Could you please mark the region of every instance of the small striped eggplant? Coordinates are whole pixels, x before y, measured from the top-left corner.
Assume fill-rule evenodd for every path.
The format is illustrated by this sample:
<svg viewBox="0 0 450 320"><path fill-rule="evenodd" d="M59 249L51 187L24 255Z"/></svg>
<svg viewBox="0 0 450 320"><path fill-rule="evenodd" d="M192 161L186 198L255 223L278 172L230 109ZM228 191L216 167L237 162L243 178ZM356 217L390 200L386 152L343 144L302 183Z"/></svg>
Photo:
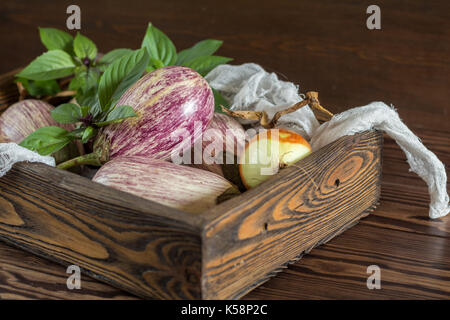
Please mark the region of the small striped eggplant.
<svg viewBox="0 0 450 320"><path fill-rule="evenodd" d="M195 154L201 150L202 160L202 164L194 164L191 166L201 169L213 172L222 176L224 175L221 163L211 163L211 159L221 160L224 164L226 161L226 157L234 158L238 153L244 149L246 136L242 125L235 119L227 115L218 113L214 113L213 118L210 123L207 130L204 132L202 141L199 141L193 148L192 159L195 159ZM209 161L205 158L208 157Z"/></svg>
<svg viewBox="0 0 450 320"><path fill-rule="evenodd" d="M212 129L217 132L221 134L223 143L223 150L236 156L245 146L245 141L246 137L245 132L242 126L238 121L231 117L227 115L223 114L215 113L211 122L208 129Z"/></svg>
<svg viewBox="0 0 450 320"><path fill-rule="evenodd" d="M73 129L73 125L61 125L52 119L50 112L53 108L53 106L41 100L27 99L18 102L10 106L0 117L0 142L13 142L18 144L37 129L47 126L59 126L69 130ZM63 149L53 154L57 163L68 160L79 154L76 147L71 143Z"/></svg>
<svg viewBox="0 0 450 320"><path fill-rule="evenodd" d="M128 119L120 123L108 126L100 133L97 144L101 146L100 150L104 150L104 144L107 143L108 158L113 159L120 156L144 156L156 159L167 160L171 158L172 151L176 149L187 149L200 138L213 116L214 110L214 97L211 89L205 79L199 74L190 68L178 66L171 66L158 69L146 75L127 90L118 101L117 105L130 105L138 115L138 117ZM177 130L180 134L177 139L171 136ZM182 134L186 135L191 139L182 139Z"/></svg>
<svg viewBox="0 0 450 320"><path fill-rule="evenodd" d="M12 105L0 116L0 142L10 142L19 143L23 140L30 134L41 127L50 126L61 126L55 122L51 116L50 112L53 108L53 106L41 100L27 99L28 100L23 100ZM73 128L65 126L65 128L69 130Z"/></svg>
<svg viewBox="0 0 450 320"><path fill-rule="evenodd" d="M93 181L124 191L165 205L192 213L200 213L214 206L219 202L231 196L239 193L233 185L225 179L213 173L160 160L139 156L131 157L118 157L110 161L101 167L93 178Z"/></svg>

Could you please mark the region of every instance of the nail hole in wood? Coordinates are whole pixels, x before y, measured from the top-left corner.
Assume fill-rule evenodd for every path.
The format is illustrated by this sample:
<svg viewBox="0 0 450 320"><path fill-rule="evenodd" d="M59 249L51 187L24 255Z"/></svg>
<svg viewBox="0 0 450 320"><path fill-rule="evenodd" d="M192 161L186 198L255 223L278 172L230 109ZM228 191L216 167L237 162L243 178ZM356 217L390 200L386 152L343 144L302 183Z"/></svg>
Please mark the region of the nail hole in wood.
<svg viewBox="0 0 450 320"><path fill-rule="evenodd" d="M264 226L264 231L267 231L268 229L268 223L265 223Z"/></svg>
<svg viewBox="0 0 450 320"><path fill-rule="evenodd" d="M335 184L336 187L339 187L340 183L340 180L338 179L336 179L334 184Z"/></svg>

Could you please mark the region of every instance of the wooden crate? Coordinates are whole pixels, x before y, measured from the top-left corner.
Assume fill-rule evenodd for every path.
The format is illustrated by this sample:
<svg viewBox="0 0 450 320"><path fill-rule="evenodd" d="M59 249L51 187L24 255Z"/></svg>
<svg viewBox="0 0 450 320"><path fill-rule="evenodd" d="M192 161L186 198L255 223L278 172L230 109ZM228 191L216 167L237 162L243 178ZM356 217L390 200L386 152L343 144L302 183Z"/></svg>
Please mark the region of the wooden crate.
<svg viewBox="0 0 450 320"><path fill-rule="evenodd" d="M370 131L352 136L343 137L282 171L264 183L199 215L193 215L98 184L78 175L41 164L31 163L18 163L0 181L0 239L12 245L64 265L79 265L87 275L145 298L172 299L236 299L258 286L315 247L331 239L353 225L375 208L380 194L382 135L379 131ZM12 82L14 72L0 77L0 112L17 99L17 92Z"/></svg>

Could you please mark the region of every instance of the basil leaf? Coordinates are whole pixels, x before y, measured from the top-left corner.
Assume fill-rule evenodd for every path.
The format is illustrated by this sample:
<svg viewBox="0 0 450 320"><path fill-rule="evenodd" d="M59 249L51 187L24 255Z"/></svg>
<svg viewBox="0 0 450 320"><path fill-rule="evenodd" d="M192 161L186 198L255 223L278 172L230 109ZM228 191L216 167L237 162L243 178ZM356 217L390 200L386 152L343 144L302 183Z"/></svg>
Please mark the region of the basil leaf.
<svg viewBox="0 0 450 320"><path fill-rule="evenodd" d="M124 119L137 116L137 115L131 106L123 105L119 106L116 106L108 115L106 120L109 121Z"/></svg>
<svg viewBox="0 0 450 320"><path fill-rule="evenodd" d="M177 58L176 49L172 41L161 31L149 23L146 33L141 46L142 48L146 48L149 54L152 59L160 60L165 66L172 65L176 62Z"/></svg>
<svg viewBox="0 0 450 320"><path fill-rule="evenodd" d="M89 111L90 107L85 105L86 106L82 106L80 107L81 111L81 117L86 117L89 113Z"/></svg>
<svg viewBox="0 0 450 320"><path fill-rule="evenodd" d="M86 128L84 127L79 127L81 128L77 128L71 131L66 133L65 136L72 140L75 139L81 139L83 135Z"/></svg>
<svg viewBox="0 0 450 320"><path fill-rule="evenodd" d="M50 112L52 117L56 122L64 124L71 123L75 123L79 121L82 116L81 107L75 104L67 103L66 104L62 104L57 107Z"/></svg>
<svg viewBox="0 0 450 320"><path fill-rule="evenodd" d="M79 88L83 87L84 77L83 77L79 75L75 75L72 79L69 84L68 89L71 90L77 91Z"/></svg>
<svg viewBox="0 0 450 320"><path fill-rule="evenodd" d="M225 57L217 56L203 56L196 58L182 65L189 67L195 70L200 74L204 76L209 73L212 69L219 65L224 64L232 60L233 59Z"/></svg>
<svg viewBox="0 0 450 320"><path fill-rule="evenodd" d="M229 107L229 103L228 102L218 91L211 87L212 91L213 91L215 104L215 108L214 112L219 113L223 113L221 106L223 106L227 108Z"/></svg>
<svg viewBox="0 0 450 320"><path fill-rule="evenodd" d="M88 126L84 131L81 139L82 141L82 143L86 143L92 138L96 136L98 132L98 129L93 128L92 126Z"/></svg>
<svg viewBox="0 0 450 320"><path fill-rule="evenodd" d="M115 49L105 54L99 61L99 67L102 69L106 69L106 65L113 63L116 60L124 56L133 52L131 49L127 49L119 48L120 49Z"/></svg>
<svg viewBox="0 0 450 320"><path fill-rule="evenodd" d="M117 123L122 121L127 118L134 117L138 116L137 115L131 106L122 105L120 106L116 106L108 115L105 121L95 123L96 126L102 127L113 123Z"/></svg>
<svg viewBox="0 0 450 320"><path fill-rule="evenodd" d="M154 70L159 69L157 68L161 68L165 66L163 62L161 60L157 59L150 58L151 65L153 66Z"/></svg>
<svg viewBox="0 0 450 320"><path fill-rule="evenodd" d="M69 90L79 91L83 94L86 93L93 88L96 90L98 85L98 81L100 77L99 71L94 69L89 68L85 68L77 72L75 72L75 76L69 84Z"/></svg>
<svg viewBox="0 0 450 320"><path fill-rule="evenodd" d="M112 104L113 106L116 102L128 88L138 80L144 72L149 60L148 52L144 49L140 49L130 53L110 64L102 76L99 83L98 92L99 100L102 111L107 111Z"/></svg>
<svg viewBox="0 0 450 320"><path fill-rule="evenodd" d="M152 65L154 64L151 64L146 67L146 72L149 73L157 69Z"/></svg>
<svg viewBox="0 0 450 320"><path fill-rule="evenodd" d="M60 88L56 80L50 80L38 81L30 80L23 78L18 78L16 82L21 82L24 87L30 95L34 97L51 96L59 92L60 92Z"/></svg>
<svg viewBox="0 0 450 320"><path fill-rule="evenodd" d="M84 106L90 106L89 110L92 115L95 116L91 111L93 106L98 103L98 100L97 91L95 88L91 88L86 92L82 92L78 91L76 95L76 100L79 105Z"/></svg>
<svg viewBox="0 0 450 320"><path fill-rule="evenodd" d="M207 39L199 42L195 44L195 45L188 49L183 50L178 53L176 64L181 65L198 57L203 56L209 56L215 53L220 47L223 43L223 41L211 39Z"/></svg>
<svg viewBox="0 0 450 320"><path fill-rule="evenodd" d="M81 59L83 59L87 58L91 60L95 59L97 55L97 48L95 44L88 38L84 36L79 33L77 33L73 43L74 51L77 57Z"/></svg>
<svg viewBox="0 0 450 320"><path fill-rule="evenodd" d="M32 61L29 65L15 76L21 77L32 80L49 80L56 79L68 76L72 74L74 70L75 66L74 62L69 54L61 50L52 50L43 54Z"/></svg>
<svg viewBox="0 0 450 320"><path fill-rule="evenodd" d="M96 97L91 97L87 99L93 99L92 102L93 103L88 104L90 107L89 112L93 117L96 120L100 120L105 117L104 116L103 112L99 99L98 94L94 96Z"/></svg>
<svg viewBox="0 0 450 320"><path fill-rule="evenodd" d="M43 127L38 129L32 133L19 144L21 146L31 150L37 152L42 155L49 155L58 151L66 146L71 141L70 137L65 136L69 132L62 128L54 126L49 126L47 127Z"/></svg>
<svg viewBox="0 0 450 320"><path fill-rule="evenodd" d="M73 54L73 36L61 30L53 28L39 28L39 30L41 41L48 50L55 50L59 49L64 51L71 55Z"/></svg>

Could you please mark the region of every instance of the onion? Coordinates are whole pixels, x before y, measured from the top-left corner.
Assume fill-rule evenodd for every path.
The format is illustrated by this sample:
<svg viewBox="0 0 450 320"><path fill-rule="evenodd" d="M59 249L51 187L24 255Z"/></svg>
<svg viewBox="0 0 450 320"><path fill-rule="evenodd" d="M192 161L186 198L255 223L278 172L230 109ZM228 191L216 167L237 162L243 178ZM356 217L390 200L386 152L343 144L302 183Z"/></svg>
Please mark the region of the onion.
<svg viewBox="0 0 450 320"><path fill-rule="evenodd" d="M192 213L200 213L216 205L219 201L223 200L228 196L239 193L235 187L225 179L215 174L205 171L160 160L139 156L131 157L119 157L112 160L107 163L100 168L94 177L93 181L160 203L165 205Z"/></svg>
<svg viewBox="0 0 450 320"><path fill-rule="evenodd" d="M244 151L241 156L239 166L239 171L242 182L247 189L254 187L267 180L280 169L293 164L307 156L312 152L310 144L301 136L293 131L282 129L268 129L270 130L260 132L249 141L246 146Z"/></svg>
<svg viewBox="0 0 450 320"><path fill-rule="evenodd" d="M110 159L120 156L145 156L157 159L169 160L171 156L171 152L177 148L188 148L199 139L213 116L214 108L214 96L206 80L199 74L190 68L177 66L171 66L158 69L146 75L137 82L125 92L116 105L130 105L138 115L138 117L128 119L120 123L106 127L100 134L99 141L107 141ZM171 135L176 130L185 131L190 139L175 139Z"/></svg>

